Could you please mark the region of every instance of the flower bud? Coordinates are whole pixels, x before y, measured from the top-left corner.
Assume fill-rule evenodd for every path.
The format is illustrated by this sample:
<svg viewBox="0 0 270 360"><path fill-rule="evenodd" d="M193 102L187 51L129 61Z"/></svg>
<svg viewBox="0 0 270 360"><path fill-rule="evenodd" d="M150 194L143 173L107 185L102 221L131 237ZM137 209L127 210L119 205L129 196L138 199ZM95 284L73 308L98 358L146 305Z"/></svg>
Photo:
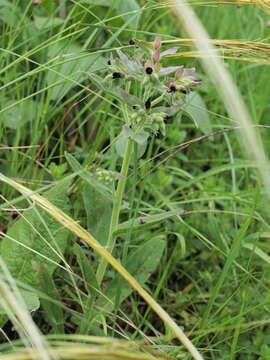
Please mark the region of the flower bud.
<svg viewBox="0 0 270 360"><path fill-rule="evenodd" d="M153 68L149 66L147 68L146 66L145 72L146 70L146 74L151 75L153 72Z"/></svg>
<svg viewBox="0 0 270 360"><path fill-rule="evenodd" d="M112 78L115 79L124 78L125 76L123 73L119 72L115 72L112 74Z"/></svg>
<svg viewBox="0 0 270 360"><path fill-rule="evenodd" d="M153 48L154 46L154 50L156 50L160 49L161 45L161 41L160 37L156 37L154 41Z"/></svg>
<svg viewBox="0 0 270 360"><path fill-rule="evenodd" d="M175 83L171 83L169 86L168 92L175 92L177 89L177 87Z"/></svg>

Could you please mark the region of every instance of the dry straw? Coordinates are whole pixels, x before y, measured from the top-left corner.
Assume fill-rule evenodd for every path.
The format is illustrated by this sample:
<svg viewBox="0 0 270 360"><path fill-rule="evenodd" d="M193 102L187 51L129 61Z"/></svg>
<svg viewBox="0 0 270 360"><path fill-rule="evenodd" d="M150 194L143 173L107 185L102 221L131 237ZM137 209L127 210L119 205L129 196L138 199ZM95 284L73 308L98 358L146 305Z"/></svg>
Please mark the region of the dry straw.
<svg viewBox="0 0 270 360"><path fill-rule="evenodd" d="M0 180L10 185L37 204L54 218L91 247L109 263L132 286L158 315L167 327L182 344L186 347L193 357L194 359L199 360L203 359L195 347L176 323L169 315L142 287L136 279L132 276L129 273L105 248L101 246L95 238L65 213L51 203L46 199L38 194L34 193L29 189L13 180L0 173Z"/></svg>
<svg viewBox="0 0 270 360"><path fill-rule="evenodd" d="M240 61L244 61L266 65L270 65L270 44L260 41L227 40L223 40L209 39L212 46L212 50L207 52L203 51L183 51L183 47L179 53L166 56L167 58L178 59L183 57L196 58L218 57L224 59L236 60ZM184 47L190 47L194 43L194 39L175 39L173 40L166 40L161 43L166 44L178 44Z"/></svg>
<svg viewBox="0 0 270 360"><path fill-rule="evenodd" d="M81 336L81 342L78 342L78 339L64 335L62 341L50 341L51 346L48 352L50 359L65 359L69 360L73 359L80 360L101 359L105 360L166 360L170 359L166 354L156 350L154 350L148 346L137 344L139 343L128 341L120 341L115 339L95 337ZM33 360L42 359L39 352L34 349L29 349L17 347L16 351L0 355L0 360Z"/></svg>

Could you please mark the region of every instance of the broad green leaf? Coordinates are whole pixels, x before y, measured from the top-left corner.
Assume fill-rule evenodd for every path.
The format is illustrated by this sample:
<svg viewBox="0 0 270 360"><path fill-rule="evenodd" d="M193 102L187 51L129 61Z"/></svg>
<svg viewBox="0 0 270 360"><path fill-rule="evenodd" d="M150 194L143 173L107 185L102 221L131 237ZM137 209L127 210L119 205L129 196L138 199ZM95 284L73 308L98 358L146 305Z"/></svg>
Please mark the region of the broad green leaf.
<svg viewBox="0 0 270 360"><path fill-rule="evenodd" d="M16 101L11 100L6 102L6 106L15 105L3 113L2 118L3 124L7 127L15 130L23 126L29 122L34 121L37 116L37 115L39 108L39 103L30 99L28 99L20 103L16 104Z"/></svg>
<svg viewBox="0 0 270 360"><path fill-rule="evenodd" d="M53 178L53 179L58 180L59 180L64 177L64 173L66 172L68 168L68 164L66 163L60 164L56 164L53 162L51 162L48 167L50 171Z"/></svg>
<svg viewBox="0 0 270 360"><path fill-rule="evenodd" d="M46 82L48 86L52 85L56 82L61 81L62 83L53 87L51 94L51 98L54 100L60 100L69 90L83 81L86 77L86 72L95 72L104 69L107 65L105 58L99 54L88 54L83 51L82 47L75 43L70 43L66 41L62 41L52 45L48 52L48 55L50 59L56 58L54 62L50 63L51 69L47 71Z"/></svg>
<svg viewBox="0 0 270 360"><path fill-rule="evenodd" d="M140 18L141 13L140 11L140 7L137 1L135 0L115 0L114 3L115 8L117 13L122 16L122 18L126 21L131 20L133 21L129 22L129 26L135 29L139 26L138 25Z"/></svg>
<svg viewBox="0 0 270 360"><path fill-rule="evenodd" d="M83 311L84 315L79 323L79 333L84 334L88 333L91 326L91 321L93 317L93 305L96 298L101 293L100 288L96 279L96 276L93 270L92 265L84 250L78 244L74 244L73 248L72 248L75 255L81 271L83 280L84 280L84 285L88 292L88 296L84 300L84 307Z"/></svg>
<svg viewBox="0 0 270 360"><path fill-rule="evenodd" d="M126 105L129 105L130 107L138 105L144 108L144 104L142 100L135 96L128 93L123 89L120 87L115 87L115 85L111 82L111 78L103 78L100 76L96 74L92 73L88 73L88 75L93 83L106 94L109 94L118 99L118 100Z"/></svg>
<svg viewBox="0 0 270 360"><path fill-rule="evenodd" d="M111 189L109 189L106 185L101 182L90 172L81 166L79 162L70 154L66 152L65 151L65 156L69 164L75 173L76 173L90 185L96 189L99 193L99 194L104 196L108 199L113 202L114 200Z"/></svg>
<svg viewBox="0 0 270 360"><path fill-rule="evenodd" d="M100 288L96 279L95 273L94 272L92 268L92 264L89 261L83 250L78 244L74 244L73 247L73 251L76 256L78 264L79 264L85 284L86 289L88 290L89 294L95 293L97 295L99 294Z"/></svg>
<svg viewBox="0 0 270 360"><path fill-rule="evenodd" d="M149 136L149 133L143 130L140 131L132 134L131 137L138 145L145 146L147 144L147 140Z"/></svg>
<svg viewBox="0 0 270 360"><path fill-rule="evenodd" d="M180 110L183 106L182 102L181 104L178 104L167 107L163 106L155 107L155 112L162 112L166 114L166 115L170 117L176 115Z"/></svg>
<svg viewBox="0 0 270 360"><path fill-rule="evenodd" d="M53 27L61 25L64 21L64 20L58 17L47 17L35 16L34 21L34 23L37 29L41 30L42 29L53 28Z"/></svg>
<svg viewBox="0 0 270 360"><path fill-rule="evenodd" d="M25 305L27 309L33 311L37 310L40 306L39 296L35 293L19 287L18 288L23 299ZM0 328L4 326L7 320L6 306L10 307L8 303L6 303L4 299L0 296Z"/></svg>
<svg viewBox="0 0 270 360"><path fill-rule="evenodd" d="M132 95L128 93L120 87L115 87L117 88L113 88L113 89L115 93L121 101L130 106L139 105L143 108L144 108L144 104L143 101L136 96Z"/></svg>
<svg viewBox="0 0 270 360"><path fill-rule="evenodd" d="M50 273L47 268L48 267L43 266L41 273L40 271L39 285L39 289L47 296L40 296L40 300L42 308L44 311L44 315L48 321L52 328L52 332L57 333L64 333L64 320L63 311L61 306L61 302L58 290Z"/></svg>
<svg viewBox="0 0 270 360"><path fill-rule="evenodd" d="M139 159L144 153L146 149L147 145L147 140L149 136L149 134L143 130L135 134L128 126L124 125L122 130L118 138L115 143L115 145L116 151L119 156L123 158L125 153L125 151L129 137L133 139L138 145L138 151L137 155Z"/></svg>
<svg viewBox="0 0 270 360"><path fill-rule="evenodd" d="M109 230L112 210L112 202L106 196L102 195L98 189L93 186L86 184L83 191L83 196L84 206L86 211L87 217L87 226L89 231L103 246L106 245L109 234Z"/></svg>
<svg viewBox="0 0 270 360"><path fill-rule="evenodd" d="M37 310L40 306L40 301L38 295L37 295L34 293L25 289L21 289L20 287L20 292L23 298L26 305L27 309L31 309L31 311L33 311Z"/></svg>
<svg viewBox="0 0 270 360"><path fill-rule="evenodd" d="M19 281L35 288L39 287L40 276L45 266L49 274L52 275L58 263L63 257L69 233L65 228L44 211L35 206L33 208L24 212L22 216L11 225L2 241L0 245L0 254L3 260L6 264L12 276ZM63 181L44 193L45 197L65 212L69 212L69 205L67 193L69 182ZM25 295L25 303L29 305L29 293ZM36 299L31 306L31 309L36 308ZM26 292L22 292L23 297Z"/></svg>
<svg viewBox="0 0 270 360"><path fill-rule="evenodd" d="M119 225L116 231L117 234L124 233L128 231L132 228L132 231L137 231L144 230L149 227L150 227L155 224L168 219L174 216L179 215L183 213L183 209L176 209L178 210L174 210L160 213L160 214L151 215L140 217L134 220L134 219L129 220Z"/></svg>
<svg viewBox="0 0 270 360"><path fill-rule="evenodd" d="M160 262L165 246L165 242L161 236L151 239L141 246L130 255L128 259L126 267L128 272L135 277L138 282L142 285L145 284L148 279L151 275L156 269ZM130 285L122 280L121 276L118 273L108 286L105 291L105 298L100 298L98 302L99 305L106 307L106 310L112 310L115 302L121 303L127 297L132 293L132 289Z"/></svg>
<svg viewBox="0 0 270 360"><path fill-rule="evenodd" d="M132 130L131 130L128 126L124 125L122 130L117 139L115 143L115 147L116 149L117 155L123 158L124 156L128 141L128 138L131 137Z"/></svg>
<svg viewBox="0 0 270 360"><path fill-rule="evenodd" d="M15 4L10 1L6 0L0 0L0 20L9 25L10 26L17 26L19 21L20 21L20 13L19 9Z"/></svg>
<svg viewBox="0 0 270 360"><path fill-rule="evenodd" d="M183 109L193 120L195 124L202 132L206 134L211 132L211 124L206 106L201 96L196 92L190 92L186 97L186 103L183 107Z"/></svg>

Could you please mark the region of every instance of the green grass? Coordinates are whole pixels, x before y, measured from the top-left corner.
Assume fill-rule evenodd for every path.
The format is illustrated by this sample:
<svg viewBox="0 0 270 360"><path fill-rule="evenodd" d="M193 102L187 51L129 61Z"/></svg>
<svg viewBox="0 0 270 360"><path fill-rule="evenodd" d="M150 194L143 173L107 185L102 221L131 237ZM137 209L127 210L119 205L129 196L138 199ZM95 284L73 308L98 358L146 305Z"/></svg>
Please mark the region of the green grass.
<svg viewBox="0 0 270 360"><path fill-rule="evenodd" d="M115 145L125 121L120 102L93 83L89 72L104 77L108 72L107 61L119 46L128 55L134 50L127 44L131 38L152 41L158 34L163 41L190 37L171 7L160 7L160 2L152 1L119 1L63 1L61 6L56 2L45 0L39 6L30 1L0 1L1 54L0 62L0 171L11 183L1 181L0 230L0 255L2 259L0 277L0 360L12 359L25 348L33 348L33 358L40 356L45 359L64 356L70 360L97 356L108 359L123 358L191 358L169 326L163 323L153 301L160 305L187 335L204 359L265 360L270 359L269 228L268 190L253 159L240 140L239 129L228 129L239 125L227 111L214 85L198 59L190 57L163 60L169 65L194 66L203 82L196 90L205 103L209 120L208 127L213 136L204 136L202 123L197 129L192 118L182 111L166 121L166 135L150 136L144 156L139 159L137 145L131 156L119 219L120 228L111 242L110 222L114 193L122 162ZM193 7L212 39L268 41L270 31L266 24L268 17L262 8L252 5L205 4ZM253 125L269 125L269 65L236 60L224 60L224 65L230 73L250 113ZM76 231L76 223L85 229L108 250L153 298L145 300L119 275L120 267L103 266L107 260L102 251L96 253ZM54 219L39 208L37 198L21 196L16 184L20 184L43 196L69 215L74 222L67 225L70 231L64 230L60 217ZM270 145L267 127L253 127L261 135L266 155ZM104 181L99 169L108 170L112 181ZM199 121L203 109L199 107L194 120ZM139 95L140 88L133 87L133 95ZM191 49L181 45L179 52ZM93 5L101 2L110 6Z"/></svg>

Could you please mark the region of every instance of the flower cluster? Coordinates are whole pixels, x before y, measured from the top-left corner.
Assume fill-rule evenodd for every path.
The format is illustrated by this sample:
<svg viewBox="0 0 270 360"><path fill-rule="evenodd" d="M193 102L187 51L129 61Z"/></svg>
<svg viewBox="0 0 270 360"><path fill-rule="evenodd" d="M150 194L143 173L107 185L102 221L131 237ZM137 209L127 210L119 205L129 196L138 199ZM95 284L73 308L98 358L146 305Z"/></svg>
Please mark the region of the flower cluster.
<svg viewBox="0 0 270 360"><path fill-rule="evenodd" d="M96 168L95 171L95 175L99 181L106 183L111 183L117 178L118 174L118 173L108 170L101 168Z"/></svg>
<svg viewBox="0 0 270 360"><path fill-rule="evenodd" d="M168 116L172 116L180 110L184 103L184 98L191 88L200 84L202 81L194 76L195 68L185 68L183 65L163 67L161 60L168 55L175 54L179 48L174 47L161 52L161 41L158 36L152 44L141 40L133 39L129 43L135 47L134 55L131 59L119 49L116 50L117 57L111 56L108 62L109 68L109 74L103 79L99 79L96 75L94 78L99 86L103 86L104 91L111 93L126 105L130 124L133 132L147 131L155 133L160 132L164 135L165 131L164 119Z"/></svg>

